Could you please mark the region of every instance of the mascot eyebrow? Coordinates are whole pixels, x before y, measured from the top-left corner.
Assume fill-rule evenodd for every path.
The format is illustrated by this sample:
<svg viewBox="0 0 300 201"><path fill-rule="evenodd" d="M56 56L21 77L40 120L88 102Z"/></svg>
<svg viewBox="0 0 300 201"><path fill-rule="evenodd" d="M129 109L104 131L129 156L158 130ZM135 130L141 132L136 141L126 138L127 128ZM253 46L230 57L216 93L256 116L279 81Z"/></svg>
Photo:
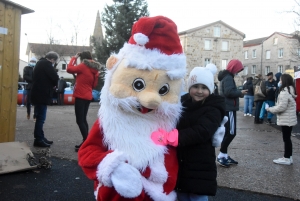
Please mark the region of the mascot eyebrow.
<svg viewBox="0 0 300 201"><path fill-rule="evenodd" d="M158 75L157 73L154 79L155 81L157 79Z"/></svg>

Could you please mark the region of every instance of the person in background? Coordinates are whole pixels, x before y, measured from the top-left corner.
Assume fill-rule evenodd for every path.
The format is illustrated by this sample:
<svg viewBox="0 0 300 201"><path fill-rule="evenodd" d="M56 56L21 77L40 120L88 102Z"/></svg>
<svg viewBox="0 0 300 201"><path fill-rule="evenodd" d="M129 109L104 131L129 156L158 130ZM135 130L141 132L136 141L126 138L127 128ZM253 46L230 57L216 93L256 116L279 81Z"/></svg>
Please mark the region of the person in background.
<svg viewBox="0 0 300 201"><path fill-rule="evenodd" d="M264 95L264 96L258 94L254 94L255 110L254 123L256 124L260 124L264 123L259 119L261 109L263 104L266 99L266 91L265 82L261 74L258 74L254 77L257 78L253 80L253 91L255 91L255 87L258 86L262 87L261 88L261 90Z"/></svg>
<svg viewBox="0 0 300 201"><path fill-rule="evenodd" d="M31 102L35 105L36 119L34 131L34 146L41 147L49 147L54 142L47 139L44 134L43 127L46 117L47 109L47 105L51 104L52 99L51 92L56 86L59 78L57 74L53 67L58 60L59 56L56 52L50 51L45 56L45 57L40 59L37 63L34 69L33 74L33 82L31 90Z"/></svg>
<svg viewBox="0 0 300 201"><path fill-rule="evenodd" d="M58 98L57 104L60 105L64 105L64 95L65 89L67 86L67 84L63 77L62 76L58 82L57 94Z"/></svg>
<svg viewBox="0 0 300 201"><path fill-rule="evenodd" d="M25 104L26 106L27 92L25 84L21 85L23 86L22 89L23 89L22 100L22 105L21 103L20 107L24 107Z"/></svg>
<svg viewBox="0 0 300 201"><path fill-rule="evenodd" d="M277 98L279 93L279 89L278 84L280 82L280 78L282 74L282 73L279 72L275 74L276 82L276 84L277 88L275 92L275 104L277 102Z"/></svg>
<svg viewBox="0 0 300 201"><path fill-rule="evenodd" d="M75 151L77 152L83 143L86 139L88 135L89 127L86 119L90 103L92 99L92 89L97 85L98 81L100 67L100 63L94 61L90 52L88 51L84 51L76 54L70 61L68 65L67 72L72 74L76 74L76 84L75 82L73 97L75 97L75 108L76 122L79 128L83 139L81 144L75 146ZM80 59L80 63L81 64L77 65L77 60L78 56Z"/></svg>
<svg viewBox="0 0 300 201"><path fill-rule="evenodd" d="M24 67L23 74L23 78L26 83L27 81L27 85L25 85L25 89L23 89L27 91L26 101L27 115L27 119L30 119L31 107L31 101L30 95L31 97L31 92L33 77L33 71L37 61L38 60L34 57L32 57L29 62L28 65L29 66Z"/></svg>
<svg viewBox="0 0 300 201"><path fill-rule="evenodd" d="M236 113L239 109L239 98L242 98L247 92L247 90L238 90L236 84L234 80L234 76L236 75L244 69L243 65L240 60L233 59L227 64L226 70L220 71L218 75L218 79L220 82L219 90L219 94L225 98L226 110L226 116L229 118L225 126L226 129L223 141L222 141L219 155L217 157L217 163L223 167L228 167L233 164L238 164L238 162L231 158L228 154L228 148L230 144L236 135Z"/></svg>
<svg viewBox="0 0 300 201"><path fill-rule="evenodd" d="M253 83L252 82L253 78L252 77L248 77L246 82L243 86L243 90L247 90L247 92L244 96L244 116L252 116L252 111L254 99L253 87Z"/></svg>
<svg viewBox="0 0 300 201"><path fill-rule="evenodd" d="M272 107L266 108L267 111L272 113L277 114L277 125L281 126L283 139L284 143L284 156L281 158L273 160L274 163L279 164L285 165L289 165L293 164L292 153L293 148L292 147L291 134L293 126L297 125L296 106L296 102L295 100L296 96L296 92L292 76L288 74L282 74L279 84L279 93L276 105Z"/></svg>
<svg viewBox="0 0 300 201"><path fill-rule="evenodd" d="M266 99L263 104L260 112L259 121L262 122L263 122L265 115L266 109L266 103L267 105L267 106L271 107L275 105L275 93L277 89L277 84L275 80L273 78L273 73L271 72L270 71L267 75L267 81L265 81L266 91ZM271 113L269 112L268 111L266 124L274 124L271 120L274 115L274 114Z"/></svg>

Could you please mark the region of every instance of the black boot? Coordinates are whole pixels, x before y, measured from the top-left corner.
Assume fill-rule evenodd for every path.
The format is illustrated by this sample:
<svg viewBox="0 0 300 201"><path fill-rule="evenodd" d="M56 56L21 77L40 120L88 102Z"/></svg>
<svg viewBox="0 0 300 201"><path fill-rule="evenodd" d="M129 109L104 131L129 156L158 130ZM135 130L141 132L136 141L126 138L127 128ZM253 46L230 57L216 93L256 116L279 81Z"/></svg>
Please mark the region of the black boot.
<svg viewBox="0 0 300 201"><path fill-rule="evenodd" d="M39 140L34 140L34 142L33 146L38 147L50 147L50 144L47 143L43 140L41 140L37 141Z"/></svg>
<svg viewBox="0 0 300 201"><path fill-rule="evenodd" d="M49 141L48 139L44 137L44 140L47 144L51 144L49 145L53 144L53 141Z"/></svg>
<svg viewBox="0 0 300 201"><path fill-rule="evenodd" d="M78 152L78 151L84 142L84 141L79 145L75 145L75 151Z"/></svg>

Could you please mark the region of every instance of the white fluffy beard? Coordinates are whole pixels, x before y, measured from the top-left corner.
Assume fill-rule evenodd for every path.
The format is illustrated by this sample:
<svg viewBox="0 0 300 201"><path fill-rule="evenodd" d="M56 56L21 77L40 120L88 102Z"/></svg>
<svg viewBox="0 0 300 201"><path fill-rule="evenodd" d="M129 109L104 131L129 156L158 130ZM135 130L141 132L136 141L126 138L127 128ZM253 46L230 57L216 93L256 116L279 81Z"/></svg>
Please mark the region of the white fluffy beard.
<svg viewBox="0 0 300 201"><path fill-rule="evenodd" d="M181 108L180 99L177 104L172 104L165 102L161 104L159 108L148 113L144 114L140 113L136 108L140 105L135 97L131 97L123 99L118 99L112 96L108 90L108 86L104 86L101 92L101 104L98 116L99 116L104 137L104 144L111 150L118 150L123 152L127 157L128 163L141 170L145 170L147 166L154 164L154 162L163 158L163 156L167 151L167 147L154 144L150 137L152 132L161 128L167 131L170 131L175 128L177 122L180 116Z"/></svg>

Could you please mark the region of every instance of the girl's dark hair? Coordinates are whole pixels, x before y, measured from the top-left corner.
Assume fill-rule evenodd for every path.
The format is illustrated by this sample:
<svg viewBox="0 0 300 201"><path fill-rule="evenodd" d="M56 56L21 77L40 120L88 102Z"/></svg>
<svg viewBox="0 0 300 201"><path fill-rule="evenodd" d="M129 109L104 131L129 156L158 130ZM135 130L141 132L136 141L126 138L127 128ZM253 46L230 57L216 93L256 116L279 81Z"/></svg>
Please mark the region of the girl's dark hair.
<svg viewBox="0 0 300 201"><path fill-rule="evenodd" d="M296 95L296 92L294 82L292 76L288 74L282 74L280 78L281 80L282 85L281 86L279 89L279 91L281 91L286 87L287 87L289 94L290 92L290 90L289 86L292 86L294 90L294 91Z"/></svg>
<svg viewBox="0 0 300 201"><path fill-rule="evenodd" d="M85 59L92 60L92 56L90 51L85 51L81 52L79 56L81 61Z"/></svg>

